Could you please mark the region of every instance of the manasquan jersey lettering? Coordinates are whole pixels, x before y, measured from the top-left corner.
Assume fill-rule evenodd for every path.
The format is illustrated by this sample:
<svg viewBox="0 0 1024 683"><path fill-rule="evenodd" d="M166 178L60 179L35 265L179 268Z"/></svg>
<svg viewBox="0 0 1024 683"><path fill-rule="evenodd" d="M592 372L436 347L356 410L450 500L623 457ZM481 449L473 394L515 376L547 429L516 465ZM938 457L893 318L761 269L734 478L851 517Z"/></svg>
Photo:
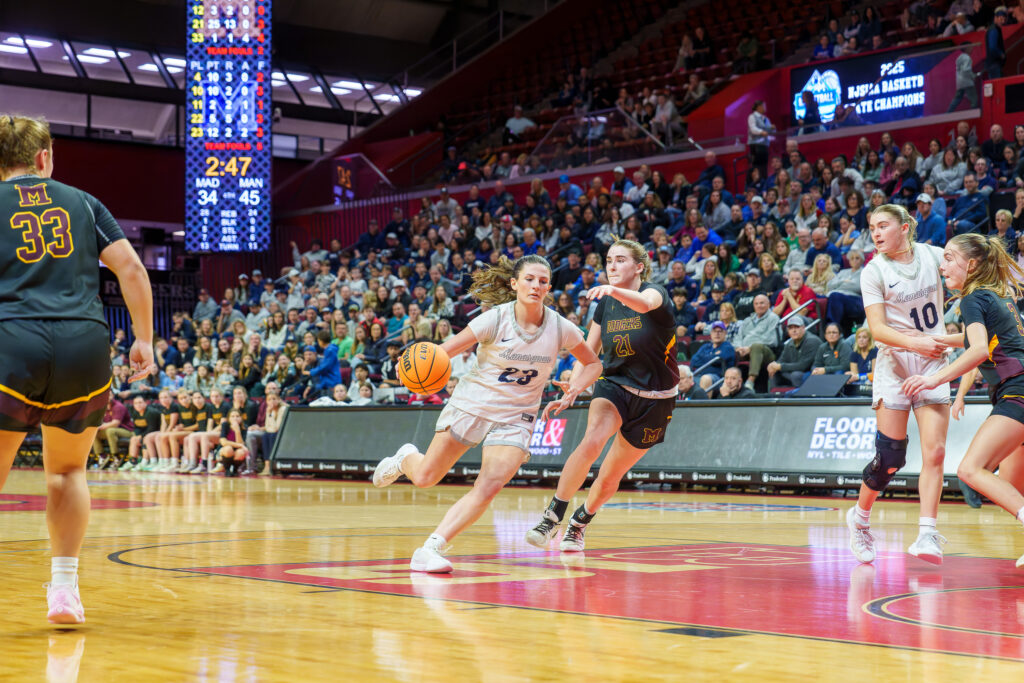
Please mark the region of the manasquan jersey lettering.
<svg viewBox="0 0 1024 683"><path fill-rule="evenodd" d="M661 294L663 301L660 307L643 315L608 295L601 298L592 320L600 325L603 351L603 378L617 384L645 391L668 391L675 388L679 381L676 353L675 321L671 308L671 300L663 286L645 282L640 285L639 292L654 288Z"/></svg>
<svg viewBox="0 0 1024 683"><path fill-rule="evenodd" d="M497 423L526 425L532 428L544 389L558 360L558 351L562 348L574 349L584 338L576 326L552 310L545 308L543 323L533 335L527 335L515 320L515 301L497 306L473 319L469 324L479 342L476 363L460 380L448 403L466 412Z"/></svg>
<svg viewBox="0 0 1024 683"><path fill-rule="evenodd" d="M906 264L896 262L882 255L878 255L865 267L861 280L862 295L864 307L880 303L885 304L885 318L888 325L898 330L916 330L932 335L945 335L942 299L943 293L939 267L943 252L943 248L917 243L913 246L913 260Z"/></svg>
<svg viewBox="0 0 1024 683"><path fill-rule="evenodd" d="M95 198L85 192L51 179L26 174L0 183L0 320L19 319L71 319L92 320L106 325L99 294L100 290L99 254L109 245L125 236L110 212Z"/></svg>

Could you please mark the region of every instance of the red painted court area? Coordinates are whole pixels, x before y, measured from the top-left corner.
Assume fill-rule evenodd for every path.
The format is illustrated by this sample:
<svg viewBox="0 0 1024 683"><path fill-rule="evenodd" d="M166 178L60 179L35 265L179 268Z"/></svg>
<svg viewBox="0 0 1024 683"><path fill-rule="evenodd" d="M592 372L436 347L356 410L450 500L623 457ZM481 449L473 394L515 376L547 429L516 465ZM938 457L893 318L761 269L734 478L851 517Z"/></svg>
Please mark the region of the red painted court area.
<svg viewBox="0 0 1024 683"><path fill-rule="evenodd" d="M650 621L682 627L677 632L723 637L762 633L1010 659L1024 661L1024 577L1009 560L949 556L942 567L934 567L900 554L883 554L874 565L857 565L844 549L734 544L702 544L586 551L585 557L545 553L453 557L456 571L448 576L410 573L406 560L341 563L312 563L194 568L187 571L288 582L306 585Z"/></svg>

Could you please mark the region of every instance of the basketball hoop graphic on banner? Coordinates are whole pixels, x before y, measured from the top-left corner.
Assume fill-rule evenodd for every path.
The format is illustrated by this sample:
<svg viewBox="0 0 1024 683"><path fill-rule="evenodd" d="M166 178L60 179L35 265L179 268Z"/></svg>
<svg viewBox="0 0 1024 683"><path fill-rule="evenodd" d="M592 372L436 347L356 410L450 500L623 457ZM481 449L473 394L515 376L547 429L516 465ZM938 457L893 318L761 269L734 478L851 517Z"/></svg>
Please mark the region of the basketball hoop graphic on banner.
<svg viewBox="0 0 1024 683"><path fill-rule="evenodd" d="M806 114L806 108L801 95L805 91L810 91L818 105L821 121L825 123L833 120L837 107L841 103L842 89L839 76L835 70L828 70L823 73L815 70L802 89L795 94L793 104L795 118L803 119Z"/></svg>

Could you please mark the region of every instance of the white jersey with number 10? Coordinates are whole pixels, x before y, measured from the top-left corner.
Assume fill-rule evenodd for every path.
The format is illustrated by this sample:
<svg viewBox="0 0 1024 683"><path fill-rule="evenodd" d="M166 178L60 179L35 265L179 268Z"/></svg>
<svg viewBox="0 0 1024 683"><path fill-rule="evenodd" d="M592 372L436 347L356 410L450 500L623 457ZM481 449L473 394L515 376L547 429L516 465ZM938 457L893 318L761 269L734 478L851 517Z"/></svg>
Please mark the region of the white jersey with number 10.
<svg viewBox="0 0 1024 683"><path fill-rule="evenodd" d="M894 261L882 255L876 255L864 269L861 279L862 298L865 309L873 304L884 303L886 323L895 330L915 330L931 335L943 335L945 328L943 318L943 287L938 268L942 258L943 248L918 243L913 246L913 261L905 264Z"/></svg>

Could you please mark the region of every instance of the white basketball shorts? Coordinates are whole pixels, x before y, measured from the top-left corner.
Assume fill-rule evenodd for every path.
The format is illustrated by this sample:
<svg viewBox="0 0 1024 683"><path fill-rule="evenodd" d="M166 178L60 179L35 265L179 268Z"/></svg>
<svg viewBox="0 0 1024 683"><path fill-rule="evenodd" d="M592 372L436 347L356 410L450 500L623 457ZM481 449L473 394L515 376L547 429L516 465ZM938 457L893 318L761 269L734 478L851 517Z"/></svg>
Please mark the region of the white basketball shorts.
<svg viewBox="0 0 1024 683"><path fill-rule="evenodd" d="M950 403L950 389L948 383L940 385L930 390L920 393L912 400L902 392L903 381L913 375L930 375L940 370L948 364L945 357L934 359L925 357L910 350L887 348L879 348L874 371L872 391L872 407L877 409L880 403L889 409L909 411L925 405Z"/></svg>
<svg viewBox="0 0 1024 683"><path fill-rule="evenodd" d="M467 446L475 446L481 443L485 447L492 445L506 445L520 448L524 453L524 463L529 459L529 446L533 432L524 425L499 423L466 412L449 403L442 411L435 427L435 432L449 431L454 439Z"/></svg>

